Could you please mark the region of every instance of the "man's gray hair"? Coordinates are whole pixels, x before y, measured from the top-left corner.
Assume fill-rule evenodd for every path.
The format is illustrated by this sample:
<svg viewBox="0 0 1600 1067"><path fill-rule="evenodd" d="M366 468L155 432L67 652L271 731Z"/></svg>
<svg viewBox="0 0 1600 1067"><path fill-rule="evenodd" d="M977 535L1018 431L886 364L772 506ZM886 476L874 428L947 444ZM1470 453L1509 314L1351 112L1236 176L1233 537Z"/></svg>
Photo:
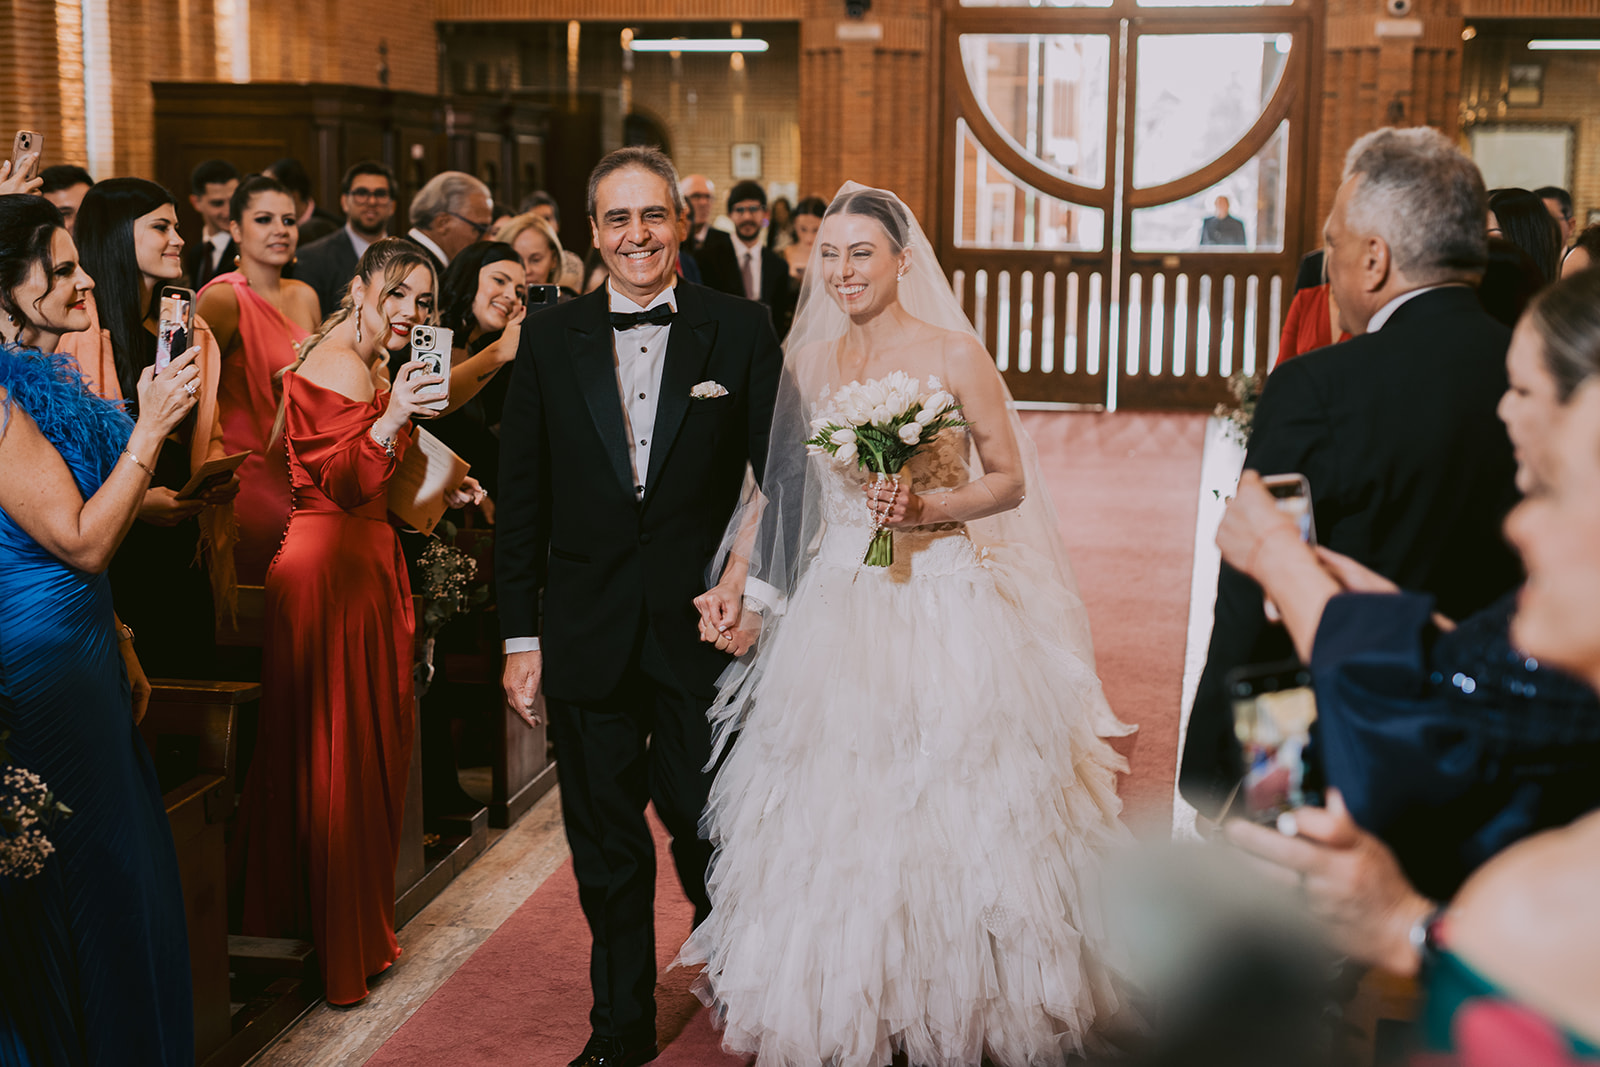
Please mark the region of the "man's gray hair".
<svg viewBox="0 0 1600 1067"><path fill-rule="evenodd" d="M492 195L487 185L472 175L457 171L444 171L434 176L413 197L409 209L410 224L415 228L426 231L438 216L451 212L459 213L473 194L480 193L492 199Z"/></svg>
<svg viewBox="0 0 1600 1067"><path fill-rule="evenodd" d="M610 152L596 165L590 176L587 193L587 211L590 218L598 222L596 200L597 187L603 179L616 172L626 169L641 169L658 176L665 181L670 191L675 217L681 217L685 209L685 202L680 187L679 177L672 162L658 147L630 146Z"/></svg>
<svg viewBox="0 0 1600 1067"><path fill-rule="evenodd" d="M1487 264L1487 195L1479 168L1439 131L1428 127L1399 128L1387 127L1371 132L1356 141L1346 156L1343 178L1361 177L1347 203L1347 224L1354 232L1379 236L1388 244L1394 268L1411 281L1423 284L1482 273Z"/></svg>

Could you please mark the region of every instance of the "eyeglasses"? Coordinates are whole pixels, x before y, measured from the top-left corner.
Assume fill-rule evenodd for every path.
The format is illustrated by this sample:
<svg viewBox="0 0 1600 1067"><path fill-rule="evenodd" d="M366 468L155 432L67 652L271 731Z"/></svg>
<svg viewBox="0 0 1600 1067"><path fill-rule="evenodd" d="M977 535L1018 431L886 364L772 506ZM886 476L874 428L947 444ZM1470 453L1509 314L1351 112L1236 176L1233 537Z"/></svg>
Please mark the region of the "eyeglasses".
<svg viewBox="0 0 1600 1067"><path fill-rule="evenodd" d="M491 223L479 223L460 214L452 211L446 211L445 214L449 215L465 223L474 229L477 239L482 239L490 229Z"/></svg>
<svg viewBox="0 0 1600 1067"><path fill-rule="evenodd" d="M346 195L354 201L364 201L369 200L381 202L391 199L391 192L387 189L377 189L360 188L349 191Z"/></svg>

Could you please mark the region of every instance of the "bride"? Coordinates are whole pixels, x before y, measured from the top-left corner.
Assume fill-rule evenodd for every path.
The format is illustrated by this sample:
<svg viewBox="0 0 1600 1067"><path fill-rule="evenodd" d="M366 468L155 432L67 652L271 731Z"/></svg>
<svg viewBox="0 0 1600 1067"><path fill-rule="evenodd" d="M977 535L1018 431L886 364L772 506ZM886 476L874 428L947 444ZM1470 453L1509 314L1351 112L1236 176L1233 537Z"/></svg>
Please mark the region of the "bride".
<svg viewBox="0 0 1600 1067"><path fill-rule="evenodd" d="M712 715L723 760L701 825L717 850L707 879L713 911L686 943L679 962L706 964L695 990L713 1009L729 1051L755 1055L758 1067L883 1067L898 1053L918 1067L1055 1064L1093 1047L1093 1027L1121 1009L1092 893L1101 855L1125 840L1114 776L1127 766L1102 738L1132 731L1112 716L1095 673L1087 621L1035 460L999 372L968 324L912 215L893 194L848 183L826 211L786 350L786 369L761 486L731 523L719 585L699 600L702 636L741 656L722 678ZM880 382L899 371L924 393L953 392L969 429L947 429L911 459L897 485L803 446L841 385ZM862 565L876 522L893 530L893 564Z"/></svg>

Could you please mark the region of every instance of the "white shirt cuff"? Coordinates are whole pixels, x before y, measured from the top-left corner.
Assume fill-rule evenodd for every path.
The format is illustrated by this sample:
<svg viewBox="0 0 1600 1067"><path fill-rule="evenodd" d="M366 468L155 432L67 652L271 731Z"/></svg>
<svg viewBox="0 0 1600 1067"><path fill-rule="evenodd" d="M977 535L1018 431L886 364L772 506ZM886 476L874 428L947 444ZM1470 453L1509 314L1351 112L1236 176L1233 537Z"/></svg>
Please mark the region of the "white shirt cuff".
<svg viewBox="0 0 1600 1067"><path fill-rule="evenodd" d="M540 650L540 639L536 637L521 637L521 638L504 639L504 653L509 654Z"/></svg>
<svg viewBox="0 0 1600 1067"><path fill-rule="evenodd" d="M759 579L747 578L744 590L744 598L753 602L773 615L782 615L786 606L786 597L775 587Z"/></svg>

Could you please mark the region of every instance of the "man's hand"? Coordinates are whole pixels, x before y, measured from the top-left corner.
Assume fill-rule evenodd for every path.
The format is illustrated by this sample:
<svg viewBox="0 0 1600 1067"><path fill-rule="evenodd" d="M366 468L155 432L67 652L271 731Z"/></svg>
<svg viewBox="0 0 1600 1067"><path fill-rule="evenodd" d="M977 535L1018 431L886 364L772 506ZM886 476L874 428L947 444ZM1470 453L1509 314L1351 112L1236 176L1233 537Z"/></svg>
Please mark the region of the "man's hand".
<svg viewBox="0 0 1600 1067"><path fill-rule="evenodd" d="M1317 546L1315 552L1322 567L1336 579L1344 590L1351 592L1392 594L1401 591L1397 584L1345 555L1322 546Z"/></svg>
<svg viewBox="0 0 1600 1067"><path fill-rule="evenodd" d="M1337 789L1329 791L1327 809L1304 807L1293 812L1297 835L1292 838L1276 830L1234 819L1223 828L1228 841L1260 862L1256 865L1276 881L1302 887L1312 914L1318 919L1335 947L1344 953L1402 976L1414 976L1421 961L1409 938L1411 927L1430 912L1434 904L1411 887L1390 850L1375 836L1361 829L1351 818Z"/></svg>
<svg viewBox="0 0 1600 1067"><path fill-rule="evenodd" d="M694 604L700 614L699 627L701 640L712 644L718 649L736 657L741 656L754 645L760 629L760 614L752 613L752 625L743 625L747 621L743 611L742 587L726 580L694 599Z"/></svg>
<svg viewBox="0 0 1600 1067"><path fill-rule="evenodd" d="M531 729L541 725L541 717L535 713L542 672L542 652L535 650L507 654L503 673L503 687L507 704Z"/></svg>

